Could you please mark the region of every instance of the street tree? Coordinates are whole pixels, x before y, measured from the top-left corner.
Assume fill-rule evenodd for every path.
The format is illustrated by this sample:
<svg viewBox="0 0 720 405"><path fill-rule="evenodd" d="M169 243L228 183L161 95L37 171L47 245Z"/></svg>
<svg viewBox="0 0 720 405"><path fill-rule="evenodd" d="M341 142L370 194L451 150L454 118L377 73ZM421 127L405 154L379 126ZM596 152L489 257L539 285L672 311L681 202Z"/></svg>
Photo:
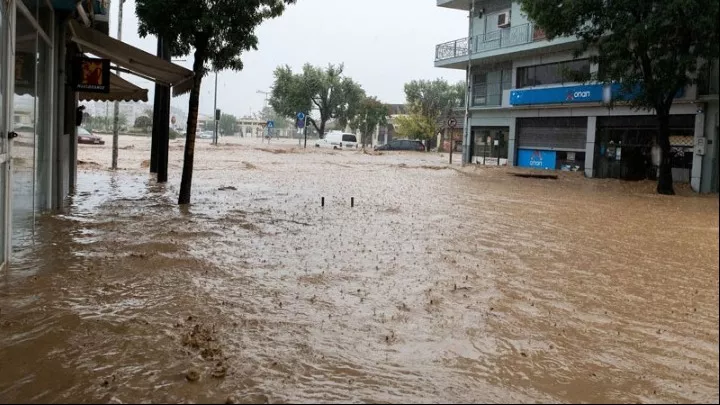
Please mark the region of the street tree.
<svg viewBox="0 0 720 405"><path fill-rule="evenodd" d="M134 126L136 128L142 129L144 131L142 132L147 132L149 127L150 128L151 128L153 124L151 118L147 116L140 116L135 119Z"/></svg>
<svg viewBox="0 0 720 405"><path fill-rule="evenodd" d="M190 202L199 99L202 80L209 70L218 71L229 69L238 71L243 69L242 52L257 49L258 41L255 30L264 20L280 16L288 4L295 3L295 0L210 0L198 1L176 0L136 0L136 11L139 21L139 33L142 38L150 34L161 35L169 41L172 56L179 57L193 53L193 85L189 95L187 130L182 177L178 204L189 204Z"/></svg>
<svg viewBox="0 0 720 405"><path fill-rule="evenodd" d="M386 125L389 114L389 110L387 105L381 102L376 97L365 97L360 103L357 109L355 117L349 123L351 130L360 132L362 147L365 148L379 125Z"/></svg>
<svg viewBox="0 0 720 405"><path fill-rule="evenodd" d="M437 120L427 116L417 113L410 113L412 114L398 116L394 118L394 125L396 129L396 133L402 138L415 139L427 141L433 139L437 132Z"/></svg>
<svg viewBox="0 0 720 405"><path fill-rule="evenodd" d="M416 133L419 139L429 140L444 129L448 120L452 116L454 110L464 106L465 100L465 82L459 82L453 85L443 79L430 80L415 80L405 84L406 103L412 118L412 124L407 118L400 118L399 122L404 123L405 128L412 128L412 133ZM444 144L442 139L440 145ZM435 125L430 125L431 121Z"/></svg>
<svg viewBox="0 0 720 405"><path fill-rule="evenodd" d="M237 119L234 115L222 113L220 119L218 129L220 133L224 136L229 136L234 135L237 123Z"/></svg>
<svg viewBox="0 0 720 405"><path fill-rule="evenodd" d="M720 56L719 44L720 38L718 21L720 5L717 1L697 0L670 0L658 1L636 0L521 0L522 10L543 30L549 39L567 36L577 36L582 41L576 55L589 51L591 63L598 64L599 68L593 79L605 83L619 83L622 90L610 100L610 107L619 102L628 103L631 107L655 112L658 127L657 140L662 152L657 188L657 193L670 195L674 194L671 166L670 131L670 109L677 95L688 86L696 83L699 70L710 61Z"/></svg>
<svg viewBox="0 0 720 405"><path fill-rule="evenodd" d="M301 73L295 74L289 66L280 66L274 71L275 81L269 103L276 112L285 117L294 118L298 112L309 113L316 110L314 116L307 117L309 122L321 136L324 136L328 121L334 119L344 128L356 114L359 106L365 95L360 85L343 75L344 65L329 65L325 69L306 64Z"/></svg>

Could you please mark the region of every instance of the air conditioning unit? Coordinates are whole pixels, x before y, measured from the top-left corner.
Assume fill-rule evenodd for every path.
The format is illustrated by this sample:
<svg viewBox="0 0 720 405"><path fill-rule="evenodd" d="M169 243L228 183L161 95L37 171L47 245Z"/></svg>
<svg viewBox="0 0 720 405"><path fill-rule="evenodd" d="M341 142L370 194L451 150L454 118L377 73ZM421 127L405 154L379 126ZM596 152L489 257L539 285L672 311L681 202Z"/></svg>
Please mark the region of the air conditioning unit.
<svg viewBox="0 0 720 405"><path fill-rule="evenodd" d="M510 12L508 11L509 12L505 12L498 14L497 19L497 27L500 28L505 28L510 27Z"/></svg>

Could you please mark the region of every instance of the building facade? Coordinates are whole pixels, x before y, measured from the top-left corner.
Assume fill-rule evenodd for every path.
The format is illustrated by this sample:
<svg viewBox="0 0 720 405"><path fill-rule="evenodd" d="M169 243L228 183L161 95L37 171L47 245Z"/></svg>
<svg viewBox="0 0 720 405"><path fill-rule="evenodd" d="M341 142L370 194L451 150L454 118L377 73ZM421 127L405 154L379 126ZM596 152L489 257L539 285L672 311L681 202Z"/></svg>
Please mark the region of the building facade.
<svg viewBox="0 0 720 405"><path fill-rule="evenodd" d="M20 252L33 242L36 218L40 213L62 208L74 191L77 180L77 127L83 112L77 109L81 101L147 101L147 92L109 72L106 91L101 93L78 91L72 83L78 83L77 69L83 57L90 56L107 60L113 67L151 79L165 86L172 86L176 94L186 92L192 84L192 72L108 36L110 0L77 1L73 0L0 0L0 273L7 268L12 252Z"/></svg>
<svg viewBox="0 0 720 405"><path fill-rule="evenodd" d="M619 86L592 83L590 79L599 67L591 63L587 54L574 57L574 51L579 47L579 39L570 37L547 40L542 30L535 26L522 12L518 3L506 0L471 0L437 0L437 6L463 10L471 20L467 37L441 44L436 46L435 67L470 70L470 128L463 140L463 162L468 163L485 163L491 158L492 163L553 170L583 171L587 177L634 179L654 179L658 173L653 160L657 124L652 112L632 109L621 104L609 109L604 101L620 93ZM716 60L697 86L690 86L680 93L671 111L673 175L675 181L689 183L697 192L718 192L718 64Z"/></svg>

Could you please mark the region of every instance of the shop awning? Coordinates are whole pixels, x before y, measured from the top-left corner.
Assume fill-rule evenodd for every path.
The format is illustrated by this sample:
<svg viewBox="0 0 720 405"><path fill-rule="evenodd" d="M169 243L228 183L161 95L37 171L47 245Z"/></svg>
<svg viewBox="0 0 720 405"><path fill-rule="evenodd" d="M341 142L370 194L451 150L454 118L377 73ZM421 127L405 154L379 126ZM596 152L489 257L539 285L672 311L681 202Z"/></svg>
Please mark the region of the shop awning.
<svg viewBox="0 0 720 405"><path fill-rule="evenodd" d="M84 101L136 101L148 102L148 90L139 87L123 79L119 76L115 74L110 74L110 93L78 92L79 100Z"/></svg>
<svg viewBox="0 0 720 405"><path fill-rule="evenodd" d="M193 71L187 69L162 59L156 56L90 28L86 27L77 21L71 19L68 23L72 41L79 45L83 52L92 54L98 57L108 59L114 64L144 78L173 87L173 94L178 95L187 92L192 86Z"/></svg>

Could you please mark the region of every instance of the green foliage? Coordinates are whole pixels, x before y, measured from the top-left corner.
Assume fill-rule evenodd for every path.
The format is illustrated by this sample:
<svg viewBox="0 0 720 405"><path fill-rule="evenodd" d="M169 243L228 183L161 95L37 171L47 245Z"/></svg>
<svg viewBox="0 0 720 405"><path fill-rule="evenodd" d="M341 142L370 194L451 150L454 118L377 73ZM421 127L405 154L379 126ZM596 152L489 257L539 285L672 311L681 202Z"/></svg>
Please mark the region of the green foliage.
<svg viewBox="0 0 720 405"><path fill-rule="evenodd" d="M152 120L150 117L146 116L140 116L136 118L134 125L135 128L141 129L145 132L147 132L149 128L151 128L153 124Z"/></svg>
<svg viewBox="0 0 720 405"><path fill-rule="evenodd" d="M204 55L202 69L206 61L211 62L213 70L242 70L243 66L241 56L243 52L257 49L258 40L254 29L265 20L281 16L287 4L295 3L295 0L210 0L198 1L176 0L136 0L136 12L139 22L138 30L141 37L149 35L163 35L170 39L171 54L178 57L188 55L193 50Z"/></svg>
<svg viewBox="0 0 720 405"><path fill-rule="evenodd" d="M720 56L720 32L718 23L720 3L716 1L698 0L666 0L662 1L628 0L520 0L523 11L544 30L549 39L565 36L576 36L581 39L581 47L577 52L591 51L590 61L599 65L599 72L595 75L598 82L620 82L625 93L634 93L632 100L622 100L637 108L655 111L658 117L658 141L663 151L658 188L658 193L673 194L670 156L669 131L669 116L671 106L677 94L687 86L696 83L696 74L703 64Z"/></svg>
<svg viewBox="0 0 720 405"><path fill-rule="evenodd" d="M389 111L388 106L384 104L374 97L367 97L362 100L357 109L355 117L349 123L351 130L360 132L363 148L368 143L378 126L387 124L387 119L389 115Z"/></svg>
<svg viewBox="0 0 720 405"><path fill-rule="evenodd" d="M220 119L218 129L221 134L226 136L230 135L234 135L237 123L237 119L234 115L222 113Z"/></svg>
<svg viewBox="0 0 720 405"><path fill-rule="evenodd" d="M421 116L427 118L422 122L425 124L430 121L435 122L435 129L433 133L439 130L451 115L454 109L464 106L465 100L465 83L461 82L454 84L449 84L445 79L437 79L432 81L420 80L415 80L405 84L406 102L412 115Z"/></svg>
<svg viewBox="0 0 720 405"><path fill-rule="evenodd" d="M399 116L394 119L397 134L402 138L428 140L434 138L437 128L437 122L431 118L417 113L413 113L409 115Z"/></svg>
<svg viewBox="0 0 720 405"><path fill-rule="evenodd" d="M181 135L180 133L175 130L171 128L169 128L169 139L172 140L178 139Z"/></svg>
<svg viewBox="0 0 720 405"><path fill-rule="evenodd" d="M289 66L280 66L274 71L275 81L269 102L275 112L281 115L292 119L300 112L308 113L316 109L319 119L309 119L310 123L320 134L324 134L328 121L332 119L337 120L341 127L345 127L352 118L356 116L359 106L365 95L360 85L343 75L343 65L329 65L325 69L306 64L301 73L294 74Z"/></svg>

